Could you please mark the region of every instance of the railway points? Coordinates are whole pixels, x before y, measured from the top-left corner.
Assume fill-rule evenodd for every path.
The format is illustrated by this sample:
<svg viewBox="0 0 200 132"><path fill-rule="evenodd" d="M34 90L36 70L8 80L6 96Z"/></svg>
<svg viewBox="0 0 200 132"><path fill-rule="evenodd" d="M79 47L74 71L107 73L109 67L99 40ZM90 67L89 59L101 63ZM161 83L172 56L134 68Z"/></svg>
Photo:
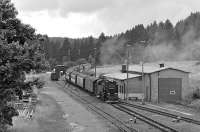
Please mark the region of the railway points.
<svg viewBox="0 0 200 132"><path fill-rule="evenodd" d="M147 116L143 115L143 113L141 113L135 110L132 110L128 108L123 106L124 105L117 104L113 104L112 106L119 110L124 112L132 116L137 118L142 121L154 127L159 129L160 130L164 132L178 132L178 130L176 130L176 129L169 126L161 123Z"/></svg>
<svg viewBox="0 0 200 132"><path fill-rule="evenodd" d="M138 109L143 110L157 114L169 117L176 119L180 118L180 120L190 123L197 124L195 125L200 125L200 120L196 120L188 117L175 114L174 114L167 112L152 108L141 105L131 103L123 102L125 101L121 102L122 104L128 106L133 107Z"/></svg>

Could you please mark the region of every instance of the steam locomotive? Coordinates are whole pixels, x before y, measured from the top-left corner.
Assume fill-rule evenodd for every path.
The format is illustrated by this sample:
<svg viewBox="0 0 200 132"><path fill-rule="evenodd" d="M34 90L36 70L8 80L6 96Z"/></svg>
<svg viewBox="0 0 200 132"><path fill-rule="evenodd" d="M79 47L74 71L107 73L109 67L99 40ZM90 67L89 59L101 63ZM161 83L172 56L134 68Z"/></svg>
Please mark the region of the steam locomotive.
<svg viewBox="0 0 200 132"><path fill-rule="evenodd" d="M81 89L85 90L99 98L103 101L107 102L108 103L114 103L118 102L118 86L116 82L116 81L102 77L98 78L86 75L76 72L72 71L74 72L66 72L65 77L65 78L67 82L79 87Z"/></svg>
<svg viewBox="0 0 200 132"><path fill-rule="evenodd" d="M58 81L58 80L60 77L61 75L62 77L61 73L64 74L67 68L66 66L62 65L56 65L54 69L51 74L51 80L54 81Z"/></svg>

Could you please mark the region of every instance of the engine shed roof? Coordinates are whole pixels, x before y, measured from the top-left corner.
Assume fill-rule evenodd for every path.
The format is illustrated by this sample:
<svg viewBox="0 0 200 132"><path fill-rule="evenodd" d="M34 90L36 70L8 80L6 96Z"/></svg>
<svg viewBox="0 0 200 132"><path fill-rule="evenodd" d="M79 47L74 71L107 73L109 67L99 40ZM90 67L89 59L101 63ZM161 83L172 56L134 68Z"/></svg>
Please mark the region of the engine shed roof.
<svg viewBox="0 0 200 132"><path fill-rule="evenodd" d="M127 78L127 73L124 73L118 72L116 73L105 74L102 76L109 78L120 80L126 80ZM140 77L142 76L138 74L134 74L130 73L128 75L128 79L139 77Z"/></svg>
<svg viewBox="0 0 200 132"><path fill-rule="evenodd" d="M169 69L174 70L180 71L186 73L190 73L190 72L183 70L171 67L161 67L163 68L158 67L146 66L143 67L143 72L148 74L161 71ZM129 72L135 72L142 73L142 69L141 66L135 65L133 65L129 67Z"/></svg>

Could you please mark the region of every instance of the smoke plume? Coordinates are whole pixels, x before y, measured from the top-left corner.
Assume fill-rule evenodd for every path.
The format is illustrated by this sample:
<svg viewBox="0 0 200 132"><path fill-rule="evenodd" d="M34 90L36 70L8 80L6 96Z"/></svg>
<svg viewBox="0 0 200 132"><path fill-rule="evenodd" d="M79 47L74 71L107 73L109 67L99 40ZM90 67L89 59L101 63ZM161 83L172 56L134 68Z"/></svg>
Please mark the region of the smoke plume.
<svg viewBox="0 0 200 132"><path fill-rule="evenodd" d="M190 28L187 33L186 32L179 41L170 42L169 40L164 40L158 44L147 44L147 46L145 47L139 45L141 44L132 44L131 48L129 48L130 58L129 57L130 63L138 63L143 60L143 61L147 62L162 61L172 61L193 60L200 60L200 35L198 38L198 36L195 32L194 28ZM125 62L127 55L127 50L125 47L127 40L119 40L119 39L115 37L106 41L102 44L101 51L100 59L102 64L121 64ZM157 33L157 37L160 38L158 35Z"/></svg>
<svg viewBox="0 0 200 132"><path fill-rule="evenodd" d="M167 40L162 42L162 43L155 45L151 45L146 47L144 52L143 54L146 61L164 61L189 60L199 60L200 56L200 37L196 37L196 34L192 27L181 39L179 43L176 42L168 43Z"/></svg>
<svg viewBox="0 0 200 132"><path fill-rule="evenodd" d="M117 36L116 38L115 36L114 38L107 40L103 43L102 44L100 51L100 58L101 64L116 64L123 63L124 59L123 57L125 47L124 49L124 46L125 40L118 40Z"/></svg>

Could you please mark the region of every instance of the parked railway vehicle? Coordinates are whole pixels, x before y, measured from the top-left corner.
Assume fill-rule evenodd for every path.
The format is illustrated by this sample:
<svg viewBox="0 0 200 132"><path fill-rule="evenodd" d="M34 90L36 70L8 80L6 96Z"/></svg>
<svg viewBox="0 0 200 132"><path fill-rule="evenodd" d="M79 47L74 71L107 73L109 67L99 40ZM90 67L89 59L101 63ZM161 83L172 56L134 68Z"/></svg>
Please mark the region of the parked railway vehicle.
<svg viewBox="0 0 200 132"><path fill-rule="evenodd" d="M97 84L97 86L95 90L96 95L100 97L103 101L110 102L117 101L118 99L118 86L116 81L107 79L105 78L97 80L96 86Z"/></svg>
<svg viewBox="0 0 200 132"><path fill-rule="evenodd" d="M117 83L113 80L110 80L106 78L98 78L90 76L85 75L77 72L66 72L65 77L66 81L72 84L77 86L82 89L87 91L92 94L104 101L110 103L118 102L118 87Z"/></svg>
<svg viewBox="0 0 200 132"><path fill-rule="evenodd" d="M58 76L57 78L55 71L52 71L51 74L51 80L53 81L57 81L58 80Z"/></svg>
<svg viewBox="0 0 200 132"><path fill-rule="evenodd" d="M63 65L56 65L54 69L51 74L51 80L56 81L58 81L60 77L60 76L64 75L64 74L66 71L67 67Z"/></svg>

